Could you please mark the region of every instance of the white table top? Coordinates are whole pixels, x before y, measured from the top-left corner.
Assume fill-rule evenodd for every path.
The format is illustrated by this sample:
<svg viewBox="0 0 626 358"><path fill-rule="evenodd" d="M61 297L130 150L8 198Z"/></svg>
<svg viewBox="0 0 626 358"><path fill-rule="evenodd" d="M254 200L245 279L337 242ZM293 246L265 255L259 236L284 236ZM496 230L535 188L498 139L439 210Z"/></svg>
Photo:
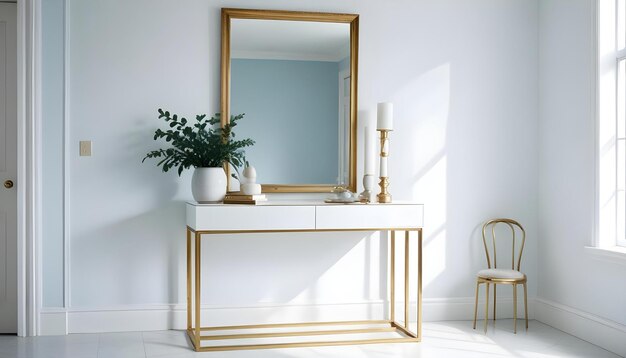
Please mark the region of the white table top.
<svg viewBox="0 0 626 358"><path fill-rule="evenodd" d="M240 207L244 206L248 207L261 206L376 206L385 205L383 206L392 205L421 205L420 203L408 201L395 201L391 203L370 203L366 204L357 202L353 203L327 203L322 200L304 200L300 199L288 200L283 199L281 200L275 200L259 201L256 205L248 204L236 204L210 203L204 204L193 201L188 201L187 204L192 206L199 207L235 206Z"/></svg>
<svg viewBox="0 0 626 358"><path fill-rule="evenodd" d="M422 227L424 205L408 202L396 202L388 204L364 204L360 203L348 204L325 203L319 200L271 200L254 205L238 204L201 204L194 202L187 202L187 226L195 230L209 231L234 230L293 230L364 229L404 228L417 228Z"/></svg>

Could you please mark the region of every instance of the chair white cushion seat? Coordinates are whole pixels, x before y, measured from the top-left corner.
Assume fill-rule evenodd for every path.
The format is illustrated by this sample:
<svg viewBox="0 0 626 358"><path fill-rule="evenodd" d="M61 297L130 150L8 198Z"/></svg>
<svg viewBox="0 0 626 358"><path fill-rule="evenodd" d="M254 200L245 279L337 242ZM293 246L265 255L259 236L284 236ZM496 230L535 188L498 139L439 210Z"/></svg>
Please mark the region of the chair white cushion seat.
<svg viewBox="0 0 626 358"><path fill-rule="evenodd" d="M478 272L478 276L481 278L492 279L522 279L526 276L521 272L516 270L506 269L485 269Z"/></svg>

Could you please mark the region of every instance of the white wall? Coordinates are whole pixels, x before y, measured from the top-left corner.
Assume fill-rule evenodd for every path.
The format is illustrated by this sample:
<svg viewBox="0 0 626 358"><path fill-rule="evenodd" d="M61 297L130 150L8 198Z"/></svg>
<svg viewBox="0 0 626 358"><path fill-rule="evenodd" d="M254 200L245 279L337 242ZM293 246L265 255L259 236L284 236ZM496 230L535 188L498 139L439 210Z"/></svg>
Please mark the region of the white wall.
<svg viewBox="0 0 626 358"><path fill-rule="evenodd" d="M595 0L550 0L540 2L540 112L539 131L540 135L539 196L539 254L538 269L541 274L537 296L551 301L625 325L626 321L626 266L600 259L584 251L584 247L592 244L594 231L595 156L595 12Z"/></svg>
<svg viewBox="0 0 626 358"><path fill-rule="evenodd" d="M612 351L626 357L626 307L626 262L592 254L584 248L594 242L595 173L596 121L595 117L596 81L596 0L549 0L540 2L539 35L539 93L540 97L539 114L539 156L538 247L538 263L539 283L535 307L536 315L541 321Z"/></svg>
<svg viewBox="0 0 626 358"><path fill-rule="evenodd" d="M44 307L63 307L64 284L63 201L63 169L64 93L64 0L48 0L42 2L42 104L43 146L42 144L43 164L42 198L44 217L43 215L42 255L43 292L42 296Z"/></svg>
<svg viewBox="0 0 626 358"><path fill-rule="evenodd" d="M522 268L529 274L530 297L536 293L537 217L537 79L538 19L537 2L521 0L457 1L353 1L335 2L271 0L255 1L162 0L103 1L71 0L70 5L70 135L68 164L70 168L70 308L76 310L141 307L184 302L184 201L190 199L189 174L160 173L154 163L140 164L144 153L158 146L150 135L157 125L156 108L163 107L187 116L218 111L220 7L237 7L358 13L360 17L359 108L371 122L377 101L395 102L395 129L391 140L390 189L396 200L415 200L426 204L424 287L425 300L456 299L469 304L474 294L475 272L486 265L478 230L484 220L494 217L512 217L523 223L529 235ZM205 244L207 286L222 288L203 292L205 303L215 307L320 301L324 303L379 302L383 296L386 259L377 252L387 244L352 236L339 240L325 234L312 237L250 237L218 239ZM78 140L93 140L93 157L78 157ZM509 290L501 290L500 296L510 295Z"/></svg>

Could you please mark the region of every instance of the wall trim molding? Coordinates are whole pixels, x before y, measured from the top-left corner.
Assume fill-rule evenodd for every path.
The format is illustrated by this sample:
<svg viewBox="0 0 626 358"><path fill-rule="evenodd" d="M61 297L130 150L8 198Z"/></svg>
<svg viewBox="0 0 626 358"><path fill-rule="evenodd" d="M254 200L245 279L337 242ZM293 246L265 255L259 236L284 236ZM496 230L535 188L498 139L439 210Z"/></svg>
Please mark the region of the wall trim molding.
<svg viewBox="0 0 626 358"><path fill-rule="evenodd" d="M113 307L43 308L40 319L42 335L61 335L71 333L87 333L184 329L186 324L186 305L180 304L127 305ZM208 325L247 324L254 322L285 322L297 320L337 320L361 318L371 318L376 319L384 316L386 304L385 300L370 300L370 301L335 303L263 304L257 304L242 306L228 306L202 305L202 320ZM626 326L584 311L546 299L529 297L529 319L534 319L622 356L626 356L626 348L623 344L626 339ZM426 298L423 302L424 321L464 320L470 322L473 318L474 297L460 297L456 298ZM512 297L498 297L498 307L497 318L512 318ZM478 319L480 325L484 316L484 298L480 298L479 303ZM518 299L518 318L523 317L523 301ZM416 301L410 304L412 317L416 317L415 313Z"/></svg>
<svg viewBox="0 0 626 358"><path fill-rule="evenodd" d="M64 35L63 52L63 133L62 141L63 147L62 161L63 171L63 206L62 208L63 222L63 304L65 308L71 307L70 296L70 214L70 173L69 160L71 152L70 145L70 115L69 111L70 101L70 88L69 90L70 76L69 68L70 64L70 21L70 0L64 0L63 5L64 9L63 26Z"/></svg>
<svg viewBox="0 0 626 358"><path fill-rule="evenodd" d="M55 309L51 308L47 308L41 310L40 317L40 330L39 334L44 336L49 335L64 335L68 334L67 325L68 320L67 317L67 310L63 308Z"/></svg>
<svg viewBox="0 0 626 358"><path fill-rule="evenodd" d="M41 0L17 0L17 183L17 297L17 335L22 336L33 336L38 334L41 302L41 254L40 250L41 238L41 92Z"/></svg>
<svg viewBox="0 0 626 358"><path fill-rule="evenodd" d="M110 307L44 308L41 314L42 327L41 332L46 335L60 335L70 333L87 333L181 329L186 328L186 304L127 305ZM243 306L202 305L202 319L205 325L249 324L259 322L320 321L328 320L379 319L386 316L387 300L365 300L357 302L329 303L318 303L308 302L293 304L255 304ZM473 320L474 297L461 297L459 298L438 298L424 299L424 321ZM512 297L498 297L497 318L513 318ZM410 306L410 316L416 318L416 301L411 301ZM529 298L529 319L534 317L533 298ZM479 299L479 321L483 316L484 299ZM518 299L518 317L523 317L523 301ZM402 302L397 302L398 315L401 311Z"/></svg>
<svg viewBox="0 0 626 358"><path fill-rule="evenodd" d="M590 313L546 299L536 298L534 304L534 308L539 321L615 353L621 356L626 356L626 345L623 344L626 340L626 326Z"/></svg>

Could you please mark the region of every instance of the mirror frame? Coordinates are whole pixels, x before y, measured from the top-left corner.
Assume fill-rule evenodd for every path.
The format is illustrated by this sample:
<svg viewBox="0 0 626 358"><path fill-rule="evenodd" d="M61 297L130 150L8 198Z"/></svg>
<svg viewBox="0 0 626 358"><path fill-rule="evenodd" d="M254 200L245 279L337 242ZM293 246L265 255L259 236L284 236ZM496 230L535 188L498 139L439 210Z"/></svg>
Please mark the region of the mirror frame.
<svg viewBox="0 0 626 358"><path fill-rule="evenodd" d="M221 15L221 120L222 127L230 121L230 102L231 70L230 41L231 19L250 19L321 22L346 23L350 24L350 120L349 173L348 182L346 188L354 192L356 192L357 131L357 94L358 72L358 32L359 16L355 14L328 13L272 10L263 10L222 8ZM338 184L280 184L262 184L262 192L267 193L305 193L330 192ZM231 179L230 166L226 165L227 183L228 192L232 192L230 188Z"/></svg>

